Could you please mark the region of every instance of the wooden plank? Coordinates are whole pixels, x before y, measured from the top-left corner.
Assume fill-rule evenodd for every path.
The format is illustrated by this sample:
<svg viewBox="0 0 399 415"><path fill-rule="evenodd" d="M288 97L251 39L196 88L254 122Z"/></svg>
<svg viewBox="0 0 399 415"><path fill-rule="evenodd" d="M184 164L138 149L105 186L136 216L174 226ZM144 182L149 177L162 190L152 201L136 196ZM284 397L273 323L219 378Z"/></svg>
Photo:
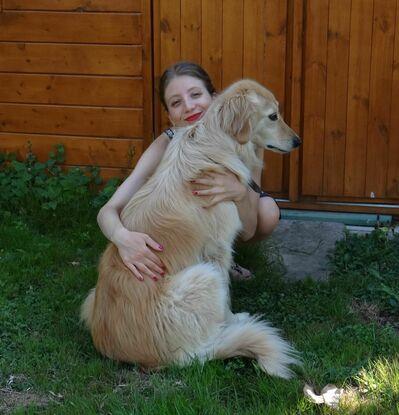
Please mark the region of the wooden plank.
<svg viewBox="0 0 399 415"><path fill-rule="evenodd" d="M202 24L201 19L201 0L181 0L181 59L191 61L200 64L201 62L201 38L202 34L201 27Z"/></svg>
<svg viewBox="0 0 399 415"><path fill-rule="evenodd" d="M373 0L352 0L350 42L348 84L347 130L346 137L345 160L344 195L351 196L363 196L365 189L366 161L367 145L367 130L369 111L369 93L370 71L372 36L373 14Z"/></svg>
<svg viewBox="0 0 399 415"><path fill-rule="evenodd" d="M133 109L96 108L86 107L71 107L40 105L10 104L0 104L0 131L5 132L74 135L109 137L126 137L139 138L143 136L143 110Z"/></svg>
<svg viewBox="0 0 399 415"><path fill-rule="evenodd" d="M143 125L144 147L147 148L151 143L153 139L154 123L154 114L153 103L154 99L153 70L152 30L152 11L150 2L146 2L144 6L143 19L144 24L143 27L144 42L143 47L143 79L144 95L146 98L143 103Z"/></svg>
<svg viewBox="0 0 399 415"><path fill-rule="evenodd" d="M38 160L43 162L49 158L49 152L52 151L57 144L62 144L65 149L65 164L74 165L132 168L137 162L143 151L143 139L118 139L91 137L58 136L46 135L0 133L0 151L16 153L19 159L25 158L29 149L38 157Z"/></svg>
<svg viewBox="0 0 399 415"><path fill-rule="evenodd" d="M160 23L161 45L161 70L162 72L171 65L181 60L181 23L180 0L160 0ZM168 127L170 123L166 112L161 109L161 130L162 130Z"/></svg>
<svg viewBox="0 0 399 415"><path fill-rule="evenodd" d="M154 138L160 135L162 122L161 115L163 110L161 104L159 96L159 81L161 74L161 29L159 22L161 21L160 12L160 0L154 0L152 13L153 17L152 19L153 25L153 57L154 85L154 130Z"/></svg>
<svg viewBox="0 0 399 415"><path fill-rule="evenodd" d="M3 0L4 9L9 10L43 10L66 11L72 11L81 12L85 11L108 12L141 12L143 8L142 4L142 0L97 0L93 1L87 0Z"/></svg>
<svg viewBox="0 0 399 415"><path fill-rule="evenodd" d="M289 56L287 58L290 65L290 70L286 74L287 83L290 88L288 98L289 107L286 106L286 115L288 116L289 124L299 136L301 133L302 81L302 64L303 42L303 10L304 6L302 0L292 0L289 2L288 29L290 31L287 35L287 41L290 46L287 51ZM289 157L289 197L290 201L297 201L299 198L299 172L300 150L291 153Z"/></svg>
<svg viewBox="0 0 399 415"><path fill-rule="evenodd" d="M243 77L250 78L262 83L263 82L264 48L264 38L258 34L263 32L264 20L264 2L257 0L244 0L244 13L243 22L244 26L243 65Z"/></svg>
<svg viewBox="0 0 399 415"><path fill-rule="evenodd" d="M285 82L286 45L287 27L287 0L267 0L265 7L265 18L263 30L265 43L263 55L264 63L264 76L262 80L264 84L271 90L280 104L280 110L284 116ZM274 192L282 192L287 189L283 189L283 156L272 152L265 152L265 167L262 178L263 187L269 191Z"/></svg>
<svg viewBox="0 0 399 415"><path fill-rule="evenodd" d="M222 36L223 42L222 48L223 52L222 61L222 88L226 87L235 81L241 79L243 75L243 8L243 0L223 0L223 32Z"/></svg>
<svg viewBox="0 0 399 415"><path fill-rule="evenodd" d="M370 92L370 107L368 127L367 158L365 197L384 197L386 194L386 186L390 129L391 96L393 55L396 6L396 0L374 0L374 18L372 48ZM392 133L397 135L397 131Z"/></svg>
<svg viewBox="0 0 399 415"><path fill-rule="evenodd" d="M138 78L73 76L65 75L50 75L20 74L0 73L0 102L13 103L27 103L73 105L112 106L123 107L143 107L143 80Z"/></svg>
<svg viewBox="0 0 399 415"><path fill-rule="evenodd" d="M137 76L142 74L142 47L138 46L81 45L47 44L10 43L4 42L0 44L0 72L33 73L70 74L113 75L122 75Z"/></svg>
<svg viewBox="0 0 399 415"><path fill-rule="evenodd" d="M348 68L349 52L350 17L351 13L351 0L330 0L328 29L327 58L326 106L325 125L324 159L323 180L323 195L327 195L334 196L343 194L344 188L345 148L347 105Z"/></svg>
<svg viewBox="0 0 399 415"><path fill-rule="evenodd" d="M216 89L219 90L222 88L222 26L223 4L223 0L214 0L212 1L203 1L202 6L202 64L204 68L208 73L211 78Z"/></svg>
<svg viewBox="0 0 399 415"><path fill-rule="evenodd" d="M56 42L71 43L121 44L126 44L130 45L142 43L142 14L101 13L35 12L7 11L0 14L0 25L4 29L0 31L0 41Z"/></svg>
<svg viewBox="0 0 399 415"><path fill-rule="evenodd" d="M387 196L399 198L399 109L399 39L399 2L397 1L395 32L395 43L394 56L392 80L391 119L389 149L389 159L387 177Z"/></svg>
<svg viewBox="0 0 399 415"><path fill-rule="evenodd" d="M180 35L181 31L181 27L180 0L162 0L160 3L160 14L161 52L161 59L162 57L161 68L162 72L168 67L181 59L181 39Z"/></svg>
<svg viewBox="0 0 399 415"><path fill-rule="evenodd" d="M308 0L306 10L305 38L304 75L304 104L303 111L304 127L302 152L303 156L302 165L302 194L307 195L318 195L322 193L323 160L324 146L324 127L325 105L326 77L326 64L328 13L328 0Z"/></svg>

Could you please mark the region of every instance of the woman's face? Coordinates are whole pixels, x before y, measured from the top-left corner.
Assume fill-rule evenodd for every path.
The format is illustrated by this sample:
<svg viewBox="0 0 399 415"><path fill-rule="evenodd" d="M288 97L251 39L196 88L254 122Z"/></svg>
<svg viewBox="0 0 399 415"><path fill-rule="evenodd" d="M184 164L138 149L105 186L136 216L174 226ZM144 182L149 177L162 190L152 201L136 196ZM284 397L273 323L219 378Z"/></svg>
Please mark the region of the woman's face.
<svg viewBox="0 0 399 415"><path fill-rule="evenodd" d="M172 79L165 90L165 100L168 110L169 118L172 123L177 126L184 126L193 123L202 117L212 102L212 98L205 86L202 80L186 75L181 75Z"/></svg>

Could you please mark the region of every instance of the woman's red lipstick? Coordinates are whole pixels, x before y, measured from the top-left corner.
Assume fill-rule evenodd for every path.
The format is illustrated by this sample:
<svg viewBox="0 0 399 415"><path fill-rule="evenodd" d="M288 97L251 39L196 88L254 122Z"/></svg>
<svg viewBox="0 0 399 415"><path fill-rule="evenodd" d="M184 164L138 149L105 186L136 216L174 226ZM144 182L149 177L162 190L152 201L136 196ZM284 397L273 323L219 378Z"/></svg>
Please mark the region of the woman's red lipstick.
<svg viewBox="0 0 399 415"><path fill-rule="evenodd" d="M201 117L202 113L203 112L199 112L199 113L194 114L186 118L185 121L192 122L196 121L197 120Z"/></svg>

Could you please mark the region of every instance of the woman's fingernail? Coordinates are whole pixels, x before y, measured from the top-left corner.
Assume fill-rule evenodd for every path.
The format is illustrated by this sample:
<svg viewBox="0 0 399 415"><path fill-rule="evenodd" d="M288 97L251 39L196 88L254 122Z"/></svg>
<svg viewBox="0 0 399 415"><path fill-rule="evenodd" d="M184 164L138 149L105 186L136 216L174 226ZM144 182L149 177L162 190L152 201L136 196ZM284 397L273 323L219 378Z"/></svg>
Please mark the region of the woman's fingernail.
<svg viewBox="0 0 399 415"><path fill-rule="evenodd" d="M152 276L152 278L154 281L158 281L158 278L156 276Z"/></svg>
<svg viewBox="0 0 399 415"><path fill-rule="evenodd" d="M194 195L198 195L198 191L193 191L192 194Z"/></svg>
<svg viewBox="0 0 399 415"><path fill-rule="evenodd" d="M164 249L163 245L159 244L159 246L158 246L160 250L163 250Z"/></svg>

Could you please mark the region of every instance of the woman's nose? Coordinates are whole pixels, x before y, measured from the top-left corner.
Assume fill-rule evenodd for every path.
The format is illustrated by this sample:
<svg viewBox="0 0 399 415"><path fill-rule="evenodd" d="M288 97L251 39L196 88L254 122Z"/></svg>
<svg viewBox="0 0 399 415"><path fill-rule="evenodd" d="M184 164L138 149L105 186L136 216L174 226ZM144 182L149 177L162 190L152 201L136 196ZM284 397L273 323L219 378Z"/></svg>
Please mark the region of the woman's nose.
<svg viewBox="0 0 399 415"><path fill-rule="evenodd" d="M185 110L187 111L191 111L194 107L195 106L194 102L190 99L185 99L184 102Z"/></svg>

